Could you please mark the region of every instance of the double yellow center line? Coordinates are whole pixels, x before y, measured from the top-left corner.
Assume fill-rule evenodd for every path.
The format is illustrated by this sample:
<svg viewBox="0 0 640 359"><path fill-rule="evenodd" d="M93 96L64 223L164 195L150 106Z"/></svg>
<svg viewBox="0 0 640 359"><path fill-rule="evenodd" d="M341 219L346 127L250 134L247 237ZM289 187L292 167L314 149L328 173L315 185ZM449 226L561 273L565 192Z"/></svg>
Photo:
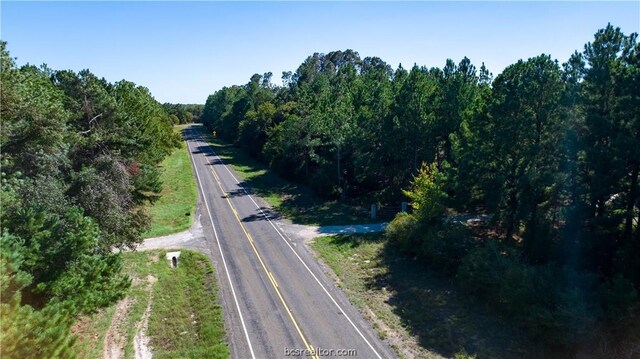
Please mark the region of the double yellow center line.
<svg viewBox="0 0 640 359"><path fill-rule="evenodd" d="M303 334L292 313L285 301L280 291L275 278L272 273L268 269L257 249L251 236L246 229L239 216L228 195L222 186L220 179L211 165L210 170L222 193L246 237L249 243L274 289L295 328L306 347L312 355L313 358L318 359L314 349L308 342Z"/></svg>

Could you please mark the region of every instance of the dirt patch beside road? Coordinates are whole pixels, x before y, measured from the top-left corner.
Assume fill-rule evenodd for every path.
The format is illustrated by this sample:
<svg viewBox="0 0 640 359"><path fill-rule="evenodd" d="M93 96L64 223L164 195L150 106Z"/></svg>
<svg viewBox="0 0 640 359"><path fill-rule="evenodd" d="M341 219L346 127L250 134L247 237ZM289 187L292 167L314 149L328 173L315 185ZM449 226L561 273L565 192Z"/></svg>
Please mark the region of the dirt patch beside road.
<svg viewBox="0 0 640 359"><path fill-rule="evenodd" d="M148 304L142 318L137 325L137 332L134 341L135 359L152 359L152 352L149 344L150 340L147 334L149 317L151 312L151 308L153 296L152 286L157 280L157 278L151 275L147 276L149 294L148 299Z"/></svg>
<svg viewBox="0 0 640 359"><path fill-rule="evenodd" d="M124 348L126 344L126 335L123 333L126 320L132 300L131 297L126 297L119 301L116 306L116 310L112 318L111 324L108 329L104 339L103 358L108 359L119 359L124 357Z"/></svg>

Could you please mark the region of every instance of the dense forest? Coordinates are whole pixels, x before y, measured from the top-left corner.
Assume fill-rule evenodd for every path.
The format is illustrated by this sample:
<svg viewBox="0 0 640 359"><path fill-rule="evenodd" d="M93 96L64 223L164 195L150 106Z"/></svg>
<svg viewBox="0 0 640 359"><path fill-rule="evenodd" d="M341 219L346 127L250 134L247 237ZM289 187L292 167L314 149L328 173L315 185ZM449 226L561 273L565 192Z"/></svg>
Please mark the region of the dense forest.
<svg viewBox="0 0 640 359"><path fill-rule="evenodd" d="M640 281L640 191L638 180L640 165L640 52L636 33L626 35L610 24L596 33L594 38L562 64L545 54L512 64L495 77L483 65L478 69L466 57L457 63L448 59L443 68L391 66L378 57L361 58L352 50L310 55L295 71L282 73L283 86L273 86L271 73L253 75L246 85L226 87L208 97L201 120L207 127L288 178L306 184L322 196L352 203L397 203L407 200L413 205L412 214L399 214L386 229L390 244L448 276L470 295L486 302L515 321L533 337L551 345L565 347L588 341L601 329L615 332L625 331L637 316ZM492 219L476 226L465 226L450 219L461 213L485 214Z"/></svg>
<svg viewBox="0 0 640 359"><path fill-rule="evenodd" d="M204 106L200 104L178 104L164 103L162 106L169 115L173 124L185 124L195 122L200 122Z"/></svg>
<svg viewBox="0 0 640 359"><path fill-rule="evenodd" d="M143 206L156 198L161 189L157 164L179 144L180 138L173 131L171 118L147 89L126 81L110 83L86 70L77 73L27 65L18 68L2 41L0 49L1 61L1 113L2 125L0 135L1 157L1 245L0 250L1 340L2 356L9 358L48 357L73 357L70 327L79 314L90 313L113 303L124 295L130 284L130 279L121 273L122 262L113 248L126 248L138 243L149 222Z"/></svg>

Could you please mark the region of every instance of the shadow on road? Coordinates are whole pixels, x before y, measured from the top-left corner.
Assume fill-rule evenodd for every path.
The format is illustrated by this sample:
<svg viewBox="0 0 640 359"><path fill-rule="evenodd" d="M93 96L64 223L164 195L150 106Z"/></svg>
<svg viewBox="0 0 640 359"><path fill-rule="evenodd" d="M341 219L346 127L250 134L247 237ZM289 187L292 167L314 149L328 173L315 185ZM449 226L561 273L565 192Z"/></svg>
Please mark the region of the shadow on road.
<svg viewBox="0 0 640 359"><path fill-rule="evenodd" d="M266 207L261 207L258 209L256 209L256 213L249 216L243 218L242 221L245 222L261 221L265 221L267 220L266 216L270 220L276 220L281 218L280 214Z"/></svg>
<svg viewBox="0 0 640 359"><path fill-rule="evenodd" d="M211 166L225 164L242 168L244 180L240 185L251 194L255 194L263 198L276 199L268 201L281 216L289 219L294 223L300 224L325 225L341 225L351 223L366 223L370 221L367 211L361 207L348 205L335 201L329 201L318 197L306 186L290 182L272 172L263 164L248 156L239 149L229 145L211 142L210 146L201 145L194 148L194 153L201 153L209 157ZM187 139L198 140L204 137L197 127L183 130L183 136ZM228 194L230 196L239 196L244 195L241 189ZM211 157L216 155L221 156L222 160Z"/></svg>

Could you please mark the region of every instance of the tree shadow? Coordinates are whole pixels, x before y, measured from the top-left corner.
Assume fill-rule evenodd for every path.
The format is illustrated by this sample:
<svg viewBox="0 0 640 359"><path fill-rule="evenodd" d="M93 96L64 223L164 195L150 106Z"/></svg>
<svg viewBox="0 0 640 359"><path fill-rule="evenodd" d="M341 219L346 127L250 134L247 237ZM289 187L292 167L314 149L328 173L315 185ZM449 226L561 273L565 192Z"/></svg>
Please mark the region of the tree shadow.
<svg viewBox="0 0 640 359"><path fill-rule="evenodd" d="M371 222L367 211L360 207L356 206L350 206L336 201L318 200L308 199L313 195L308 195L302 194L284 196L280 205L275 208L294 223L324 226L335 225L341 225L357 223L367 223Z"/></svg>
<svg viewBox="0 0 640 359"><path fill-rule="evenodd" d="M181 130L181 135L183 139L183 140L187 141L191 140L195 140L199 139L199 133L197 129L192 126L190 127L186 127Z"/></svg>
<svg viewBox="0 0 640 359"><path fill-rule="evenodd" d="M370 291L389 293L387 302L406 328L417 338L420 346L446 357L453 357L456 353L465 352L478 358L520 358L537 357L535 348L523 332L482 303L475 302L463 294L449 279L401 253L390 245L386 244L376 255L375 264L380 270L368 279L366 285Z"/></svg>
<svg viewBox="0 0 640 359"><path fill-rule="evenodd" d="M329 225L337 225L353 223L370 223L368 211L361 207L349 205L335 201L330 201L320 198L314 194L312 190L305 186L287 181L270 170L265 165L250 157L239 149L227 144L221 144L215 141L209 141L211 148L207 146L199 146L194 149L208 156L219 156L220 158L211 159L210 166L225 164L241 168L245 178L240 184L248 193L257 195L265 199L273 205L275 218L285 217L298 224ZM244 195L244 191L240 189L227 194L231 196L239 196ZM211 140L209 136L202 134L204 138ZM190 134L195 138L201 137Z"/></svg>
<svg viewBox="0 0 640 359"><path fill-rule="evenodd" d="M266 207L261 207L258 209L256 209L256 213L242 218L242 222L264 221L271 220L276 220L281 218L280 214Z"/></svg>
<svg viewBox="0 0 640 359"><path fill-rule="evenodd" d="M190 152L193 154L202 154L206 157L215 157L216 155L208 146L204 145L200 145L195 147L194 147L192 151ZM219 158L215 158L207 165L216 164L223 164L223 163Z"/></svg>
<svg viewBox="0 0 640 359"><path fill-rule="evenodd" d="M247 195L247 194L243 189L239 188L228 192L226 192L226 196L221 196L224 198L228 198L241 197Z"/></svg>
<svg viewBox="0 0 640 359"><path fill-rule="evenodd" d="M196 146L195 148L191 150L191 153L194 154L204 154L208 156L209 156L210 151L205 147L207 146Z"/></svg>

